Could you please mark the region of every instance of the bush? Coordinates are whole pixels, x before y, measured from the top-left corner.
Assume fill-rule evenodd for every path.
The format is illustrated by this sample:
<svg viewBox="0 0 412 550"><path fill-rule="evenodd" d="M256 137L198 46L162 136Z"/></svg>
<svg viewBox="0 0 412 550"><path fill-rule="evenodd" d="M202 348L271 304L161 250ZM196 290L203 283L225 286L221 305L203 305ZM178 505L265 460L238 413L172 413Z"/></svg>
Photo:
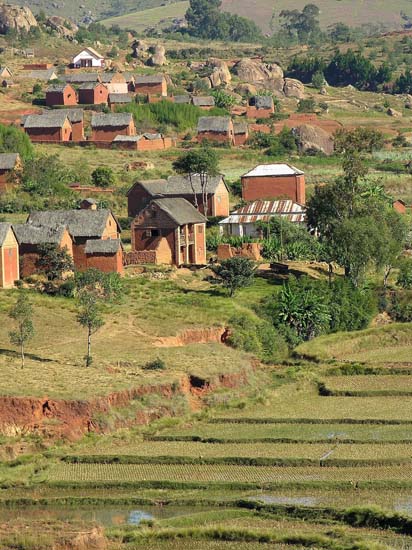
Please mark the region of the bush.
<svg viewBox="0 0 412 550"><path fill-rule="evenodd" d="M315 111L316 106L316 102L312 99L301 99L299 102L297 112L302 113L314 113Z"/></svg>
<svg viewBox="0 0 412 550"><path fill-rule="evenodd" d="M269 322L256 318L250 314L245 313L233 317L229 320L230 334L227 340L228 344L233 347L256 355L263 363L277 363L285 361L288 356L288 347L285 340L274 328Z"/></svg>
<svg viewBox="0 0 412 550"><path fill-rule="evenodd" d="M145 364L142 368L144 370L165 370L166 366L163 360L159 358Z"/></svg>
<svg viewBox="0 0 412 550"><path fill-rule="evenodd" d="M92 180L93 184L97 187L106 188L114 185L115 181L115 176L113 171L110 167L100 166L93 171L91 175Z"/></svg>
<svg viewBox="0 0 412 550"><path fill-rule="evenodd" d="M397 282L398 285L405 289L412 289L412 259L406 258L401 261L400 266Z"/></svg>

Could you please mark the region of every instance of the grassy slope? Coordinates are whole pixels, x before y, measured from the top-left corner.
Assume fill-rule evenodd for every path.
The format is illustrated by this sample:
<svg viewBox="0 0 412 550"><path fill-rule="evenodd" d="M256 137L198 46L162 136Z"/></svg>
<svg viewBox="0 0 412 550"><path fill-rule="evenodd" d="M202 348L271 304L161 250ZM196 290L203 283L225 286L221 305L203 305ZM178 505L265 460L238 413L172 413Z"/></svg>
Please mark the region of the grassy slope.
<svg viewBox="0 0 412 550"><path fill-rule="evenodd" d="M103 20L104 24L109 25L115 24L121 27L131 29L138 31L142 31L146 28L159 25L159 26L164 27L171 23L172 19L183 17L186 12L189 5L189 1L180 1L169 5L147 9L143 11L139 11L128 14L110 18Z"/></svg>

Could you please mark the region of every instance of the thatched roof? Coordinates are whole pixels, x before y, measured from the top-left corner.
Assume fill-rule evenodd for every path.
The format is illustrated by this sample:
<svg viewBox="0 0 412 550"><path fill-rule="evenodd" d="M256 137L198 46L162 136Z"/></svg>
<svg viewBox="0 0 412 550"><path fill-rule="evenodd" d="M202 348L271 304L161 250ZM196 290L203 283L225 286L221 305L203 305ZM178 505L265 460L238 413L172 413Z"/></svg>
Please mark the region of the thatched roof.
<svg viewBox="0 0 412 550"><path fill-rule="evenodd" d="M20 157L18 153L1 153L0 156L0 169L3 170L12 170L14 169L17 162L20 158Z"/></svg>
<svg viewBox="0 0 412 550"><path fill-rule="evenodd" d="M24 123L24 129L45 128L62 128L68 119L67 115L63 112L57 111L44 111L43 114L38 115L34 114L32 115L28 115Z"/></svg>
<svg viewBox="0 0 412 550"><path fill-rule="evenodd" d="M194 223L205 223L206 219L193 205L183 198L161 198L157 199L154 199L151 204L155 204L179 226Z"/></svg>
<svg viewBox="0 0 412 550"><path fill-rule="evenodd" d="M92 239L86 241L85 252L87 254L116 254L122 246L120 239Z"/></svg>
<svg viewBox="0 0 412 550"><path fill-rule="evenodd" d="M27 224L17 224L13 225L14 232L20 245L23 244L39 245L46 244L54 244L58 245L62 242L63 235L66 229L65 225L57 225L54 227L41 226L25 223Z"/></svg>
<svg viewBox="0 0 412 550"><path fill-rule="evenodd" d="M230 131L231 124L231 120L229 117L217 116L211 116L209 117L200 117L198 122L198 126L197 128L198 132L207 132L226 133Z"/></svg>
<svg viewBox="0 0 412 550"><path fill-rule="evenodd" d="M27 220L27 224L48 227L55 227L61 225L67 226L69 232L74 238L78 237L101 238L106 227L107 221L112 211L105 209L97 210L79 210L57 211L52 211L32 212ZM118 225L118 230L120 233L120 228Z"/></svg>
<svg viewBox="0 0 412 550"><path fill-rule="evenodd" d="M7 236L9 231L12 227L10 223L4 222L0 222L0 247L2 246Z"/></svg>
<svg viewBox="0 0 412 550"><path fill-rule="evenodd" d="M133 118L131 113L112 113L106 114L102 113L92 114L91 124L92 128L117 127L123 127L128 126L132 122Z"/></svg>

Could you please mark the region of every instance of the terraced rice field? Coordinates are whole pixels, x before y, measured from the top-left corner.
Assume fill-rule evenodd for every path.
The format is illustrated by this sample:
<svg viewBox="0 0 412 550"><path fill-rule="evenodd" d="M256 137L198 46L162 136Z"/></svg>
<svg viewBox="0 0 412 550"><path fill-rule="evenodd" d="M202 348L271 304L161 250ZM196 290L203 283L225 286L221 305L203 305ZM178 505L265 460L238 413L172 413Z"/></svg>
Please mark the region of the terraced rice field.
<svg viewBox="0 0 412 550"><path fill-rule="evenodd" d="M399 392L400 394L403 392L412 392L412 376L394 375L377 375L363 376L329 376L324 379L324 382L327 388L336 391L381 392Z"/></svg>

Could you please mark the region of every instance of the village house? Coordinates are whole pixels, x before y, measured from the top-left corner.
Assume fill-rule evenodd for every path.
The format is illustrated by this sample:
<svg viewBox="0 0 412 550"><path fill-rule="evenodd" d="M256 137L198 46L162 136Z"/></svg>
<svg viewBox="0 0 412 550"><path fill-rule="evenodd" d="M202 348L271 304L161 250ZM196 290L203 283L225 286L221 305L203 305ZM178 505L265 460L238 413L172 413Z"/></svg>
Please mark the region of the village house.
<svg viewBox="0 0 412 550"><path fill-rule="evenodd" d="M249 101L249 105L247 109L246 114L247 118L253 118L257 119L262 118L270 118L275 111L274 102L272 96L253 96Z"/></svg>
<svg viewBox="0 0 412 550"><path fill-rule="evenodd" d="M135 92L135 75L132 73L127 71L123 73L123 75L126 81L127 85L127 91L133 93Z"/></svg>
<svg viewBox="0 0 412 550"><path fill-rule="evenodd" d="M149 204L152 199L165 197L170 198L184 198L193 205L197 202L199 210L204 213L201 182L200 177L197 175L192 177L192 181L186 176L170 176L166 181L165 179L142 181L137 181L127 193L128 201L128 216L134 217ZM214 217L225 217L229 215L229 192L222 175L214 177L209 177L207 189L207 215Z"/></svg>
<svg viewBox="0 0 412 550"><path fill-rule="evenodd" d="M39 115L28 115L25 119L23 128L33 142L67 142L71 140L72 136L72 126L66 114L58 111L49 111Z"/></svg>
<svg viewBox="0 0 412 550"><path fill-rule="evenodd" d="M248 172L241 177L242 191L242 197L244 201L267 200L272 200L286 197L299 204L305 205L305 177L302 171L288 164L280 163L259 165Z"/></svg>
<svg viewBox="0 0 412 550"><path fill-rule="evenodd" d="M122 73L113 71L114 72L105 72L100 74L101 82L107 87L109 94L128 94L128 85L126 79Z"/></svg>
<svg viewBox="0 0 412 550"><path fill-rule="evenodd" d="M115 272L123 276L124 271L123 262L123 247L120 239L110 239L102 240L96 239L86 240L85 251L87 269L94 268L106 273Z"/></svg>
<svg viewBox="0 0 412 550"><path fill-rule="evenodd" d="M131 113L114 113L108 114L100 113L98 114L93 114L91 121L92 135L91 140L95 142L111 142L119 135L131 136L136 134L136 132L133 117Z"/></svg>
<svg viewBox="0 0 412 550"><path fill-rule="evenodd" d="M209 110L215 107L215 100L213 96L193 96L192 99L192 104L197 107L201 108L203 110Z"/></svg>
<svg viewBox="0 0 412 550"><path fill-rule="evenodd" d="M86 83L80 85L78 89L79 104L84 105L90 105L107 104L108 100L108 90L106 86L100 82L93 81Z"/></svg>
<svg viewBox="0 0 412 550"><path fill-rule="evenodd" d="M53 227L36 225L27 224L15 224L13 227L19 246L19 251L21 271L21 276L26 277L31 276L39 271L38 263L41 252L41 247L45 245L54 245L59 248L65 249L70 256L73 257L73 246L72 239L66 226L62 225L57 225Z"/></svg>
<svg viewBox="0 0 412 550"><path fill-rule="evenodd" d="M65 114L68 118L71 124L72 130L71 140L75 142L80 142L85 140L84 131L84 113L83 109L77 108L71 109L59 109L59 113Z"/></svg>
<svg viewBox="0 0 412 550"><path fill-rule="evenodd" d="M167 89L167 83L165 78L163 74L159 74L155 75L137 75L135 78L135 93L138 94L151 96L152 95L156 95L166 97L168 92Z"/></svg>
<svg viewBox="0 0 412 550"><path fill-rule="evenodd" d="M27 226L47 228L52 230L62 226L66 227L72 239L73 255L75 267L80 270L88 268L88 263L86 251L86 246L89 240L115 240L119 239L121 230L118 222L110 210L104 209L87 208L89 209L58 211L31 212L26 223ZM108 257L107 262L107 268L113 265L113 258Z"/></svg>
<svg viewBox="0 0 412 550"><path fill-rule="evenodd" d="M34 70L29 73L28 78L29 79L37 80L40 81L49 82L54 80L58 80L58 75L55 69L51 68L50 69L44 70Z"/></svg>
<svg viewBox="0 0 412 550"><path fill-rule="evenodd" d="M100 54L92 47L87 47L73 57L71 64L72 67L77 69L80 68L105 68L105 58Z"/></svg>
<svg viewBox="0 0 412 550"><path fill-rule="evenodd" d="M209 141L213 141L221 143L226 143L232 145L234 144L234 130L233 123L230 117L216 116L209 117L200 117L198 122L197 133L197 138L198 142Z"/></svg>
<svg viewBox="0 0 412 550"><path fill-rule="evenodd" d="M17 153L2 153L0 156L0 193L7 191L17 182L19 177L19 173L23 168L23 164L20 155Z"/></svg>
<svg viewBox="0 0 412 550"><path fill-rule="evenodd" d="M202 265L206 263L206 243L205 239L206 225L206 219L189 202L182 198L159 198L151 201L132 222L131 230L132 236L132 257L134 263L143 263L166 264L179 266L186 265Z"/></svg>
<svg viewBox="0 0 412 550"><path fill-rule="evenodd" d="M172 147L174 143L172 138L165 137L161 134L144 133L140 135L130 136L119 135L112 141L113 145L120 149L139 151L146 151L163 150Z"/></svg>
<svg viewBox="0 0 412 550"><path fill-rule="evenodd" d="M132 102L133 98L130 94L126 93L110 93L108 97L108 103L111 110L114 111L116 107L117 106L121 106L126 105Z"/></svg>
<svg viewBox="0 0 412 550"><path fill-rule="evenodd" d="M54 84L48 87L46 91L46 106L70 106L77 105L78 102L76 90L71 86L73 85L66 83L61 84Z"/></svg>
<svg viewBox="0 0 412 550"><path fill-rule="evenodd" d="M179 104L190 104L191 102L191 96L189 95L177 95L173 97L173 99L174 103Z"/></svg>
<svg viewBox="0 0 412 550"><path fill-rule="evenodd" d="M249 137L249 128L247 123L245 122L236 122L233 124L234 134L234 142L235 146L241 146L245 145Z"/></svg>
<svg viewBox="0 0 412 550"><path fill-rule="evenodd" d="M13 74L11 70L6 66L2 66L1 68L0 66L0 78L7 79L11 79L13 76Z"/></svg>
<svg viewBox="0 0 412 550"><path fill-rule="evenodd" d="M19 265L19 247L17 239L11 224L7 223L0 223L0 288L13 288L15 281L20 280Z"/></svg>
<svg viewBox="0 0 412 550"><path fill-rule="evenodd" d="M262 233L258 226L258 222L263 222L268 223L273 218L277 217L293 223L301 224L305 223L305 207L288 199L287 200L267 201L256 201L241 207L233 212L226 218L219 223L221 233L229 236L250 237L263 237Z"/></svg>
<svg viewBox="0 0 412 550"><path fill-rule="evenodd" d="M400 214L404 214L407 212L407 208L408 208L406 204L403 200L399 199L396 199L398 200L393 201L392 205L395 211L399 213Z"/></svg>

